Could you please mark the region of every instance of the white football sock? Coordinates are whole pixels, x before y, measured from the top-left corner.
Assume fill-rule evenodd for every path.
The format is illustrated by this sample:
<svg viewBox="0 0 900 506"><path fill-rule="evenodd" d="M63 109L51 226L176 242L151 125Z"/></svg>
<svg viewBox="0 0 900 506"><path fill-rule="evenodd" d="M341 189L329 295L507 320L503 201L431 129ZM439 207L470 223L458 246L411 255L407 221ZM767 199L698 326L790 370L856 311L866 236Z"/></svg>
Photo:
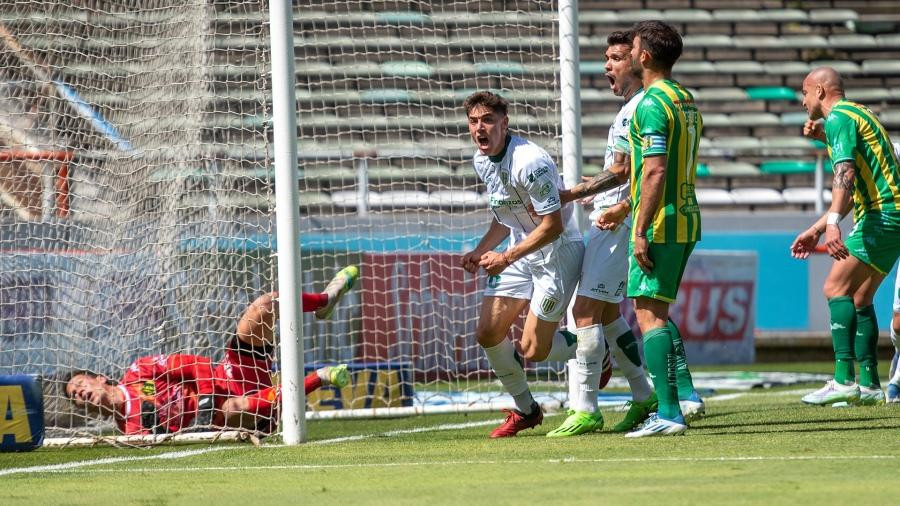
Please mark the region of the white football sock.
<svg viewBox="0 0 900 506"><path fill-rule="evenodd" d="M893 328L891 328L890 335L895 348L895 352L894 357L891 362L891 368L889 374L890 378L889 383L900 385L900 364L894 360L900 352L900 339Z"/></svg>
<svg viewBox="0 0 900 506"><path fill-rule="evenodd" d="M551 349L545 361L566 361L574 357L577 344L577 340L575 335L567 331L558 331L554 333L552 342Z"/></svg>
<svg viewBox="0 0 900 506"><path fill-rule="evenodd" d="M507 337L497 345L489 348L483 348L493 370L506 391L513 396L518 410L526 414L530 414L534 400L529 390L525 372L517 358L517 353L513 344Z"/></svg>
<svg viewBox="0 0 900 506"><path fill-rule="evenodd" d="M615 359L617 364L623 375L629 383L632 395L634 401L639 402L647 399L653 393L653 388L648 379L642 364L634 364L620 347L617 342L618 338L627 332L631 332L631 329L624 317L620 317L603 328L604 334L611 349L612 354ZM637 347L636 339L633 346ZM638 349L634 349L636 354Z"/></svg>
<svg viewBox="0 0 900 506"><path fill-rule="evenodd" d="M603 331L600 325L593 325L576 329L577 343L575 354L577 376L579 380L577 393L574 400L573 409L580 411L592 413L597 412L597 396L599 389L599 381L602 374L602 367L606 349L606 342L603 336Z"/></svg>
<svg viewBox="0 0 900 506"><path fill-rule="evenodd" d="M577 368L577 362L574 358L567 361L567 373L568 395L568 408L573 410L576 402L576 398L578 397L579 385L584 381L581 378Z"/></svg>

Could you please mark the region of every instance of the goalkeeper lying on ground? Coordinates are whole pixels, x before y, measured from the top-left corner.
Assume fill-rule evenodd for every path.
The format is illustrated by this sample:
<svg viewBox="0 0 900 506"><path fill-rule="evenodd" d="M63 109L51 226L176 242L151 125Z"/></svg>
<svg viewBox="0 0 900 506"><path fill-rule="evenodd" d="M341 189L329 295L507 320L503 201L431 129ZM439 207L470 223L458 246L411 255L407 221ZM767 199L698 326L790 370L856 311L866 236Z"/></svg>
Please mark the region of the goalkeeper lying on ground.
<svg viewBox="0 0 900 506"><path fill-rule="evenodd" d="M85 407L92 413L113 416L124 434L145 434L175 432L188 427L221 427L254 429L269 433L272 429L281 388L272 384L271 372L277 291L259 296L245 311L238 322L235 335L228 340L223 360L215 367L208 357L182 354L143 356L131 364L121 381L117 383L104 376L87 371L77 371L66 381L65 394L76 406ZM340 271L321 294L303 294L303 311L316 311L317 318L327 318L344 293L352 287L358 277L358 268L351 266ZM346 365L320 368L305 378L305 390L307 394L323 386L332 385L342 388L349 382Z"/></svg>

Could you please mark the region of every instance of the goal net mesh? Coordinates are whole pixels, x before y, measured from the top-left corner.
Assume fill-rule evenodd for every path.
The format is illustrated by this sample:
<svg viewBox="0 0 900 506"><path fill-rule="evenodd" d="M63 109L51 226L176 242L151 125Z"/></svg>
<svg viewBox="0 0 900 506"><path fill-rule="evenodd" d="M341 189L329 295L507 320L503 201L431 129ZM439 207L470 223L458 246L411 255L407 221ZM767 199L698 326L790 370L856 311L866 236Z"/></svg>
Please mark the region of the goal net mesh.
<svg viewBox="0 0 900 506"><path fill-rule="evenodd" d="M37 373L44 379L45 414L51 433L82 434L97 418L69 402L62 381L70 371L86 369L119 381L138 357L178 353L204 355L218 364L245 308L258 296L276 288L268 2L227 0L12 0L0 12L0 292L0 374ZM474 336L485 278L464 273L457 257L475 246L490 222L481 184L473 173L463 99L477 89L497 90L511 102L511 131L535 141L557 157L559 112L557 5L544 0L468 1L294 1L294 20L303 292L319 292L342 266L359 265L362 276L326 321L304 312L304 360L308 368L348 362L354 382L343 390L323 389L308 396L310 410L363 410L372 413L427 406L500 408L504 399ZM558 392L562 364L528 364L532 377Z"/></svg>

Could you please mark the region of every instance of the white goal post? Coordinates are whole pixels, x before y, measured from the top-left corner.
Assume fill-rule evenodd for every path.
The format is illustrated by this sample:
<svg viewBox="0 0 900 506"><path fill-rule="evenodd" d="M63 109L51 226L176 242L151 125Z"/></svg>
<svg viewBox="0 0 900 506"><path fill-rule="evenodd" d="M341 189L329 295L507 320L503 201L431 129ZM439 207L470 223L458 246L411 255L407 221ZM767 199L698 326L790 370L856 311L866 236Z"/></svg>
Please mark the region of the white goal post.
<svg viewBox="0 0 900 506"><path fill-rule="evenodd" d="M474 90L493 89L510 100L511 130L542 145L556 158L570 185L581 171L577 1L295 0L36 1L18 0L0 12L0 298L0 375L26 373L43 376L48 433L63 443L117 434L117 426L71 405L62 382L72 371L89 370L118 381L137 358L150 355L195 354L220 362L242 312L257 296L278 289L282 317L276 332L279 357L265 373L282 382L280 434L289 445L306 440L305 419L411 414L509 407L474 336L484 278L468 275L457 264L457 257L475 245L490 223L483 189L470 165L473 151L461 102ZM358 264L362 277L326 321L300 311L300 292L320 292L338 269ZM318 366L348 363L353 379L346 389L320 389L306 398L298 385ZM527 364L542 401L558 406L564 395L564 364Z"/></svg>

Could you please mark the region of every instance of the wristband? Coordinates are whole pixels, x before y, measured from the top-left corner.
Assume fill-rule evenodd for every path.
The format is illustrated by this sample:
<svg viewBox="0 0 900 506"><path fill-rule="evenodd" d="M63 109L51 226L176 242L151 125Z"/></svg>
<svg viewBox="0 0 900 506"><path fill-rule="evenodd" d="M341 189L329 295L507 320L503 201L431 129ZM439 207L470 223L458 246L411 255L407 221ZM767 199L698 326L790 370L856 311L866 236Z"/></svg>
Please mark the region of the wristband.
<svg viewBox="0 0 900 506"><path fill-rule="evenodd" d="M827 214L826 221L826 225L837 225L843 217L839 214L841 213L834 212L830 212Z"/></svg>
<svg viewBox="0 0 900 506"><path fill-rule="evenodd" d="M642 232L635 232L635 237L646 238L646 232L640 233Z"/></svg>
<svg viewBox="0 0 900 506"><path fill-rule="evenodd" d="M505 252L501 255L503 260L506 265L506 266L510 266L512 263L509 256L508 252L509 251Z"/></svg>

